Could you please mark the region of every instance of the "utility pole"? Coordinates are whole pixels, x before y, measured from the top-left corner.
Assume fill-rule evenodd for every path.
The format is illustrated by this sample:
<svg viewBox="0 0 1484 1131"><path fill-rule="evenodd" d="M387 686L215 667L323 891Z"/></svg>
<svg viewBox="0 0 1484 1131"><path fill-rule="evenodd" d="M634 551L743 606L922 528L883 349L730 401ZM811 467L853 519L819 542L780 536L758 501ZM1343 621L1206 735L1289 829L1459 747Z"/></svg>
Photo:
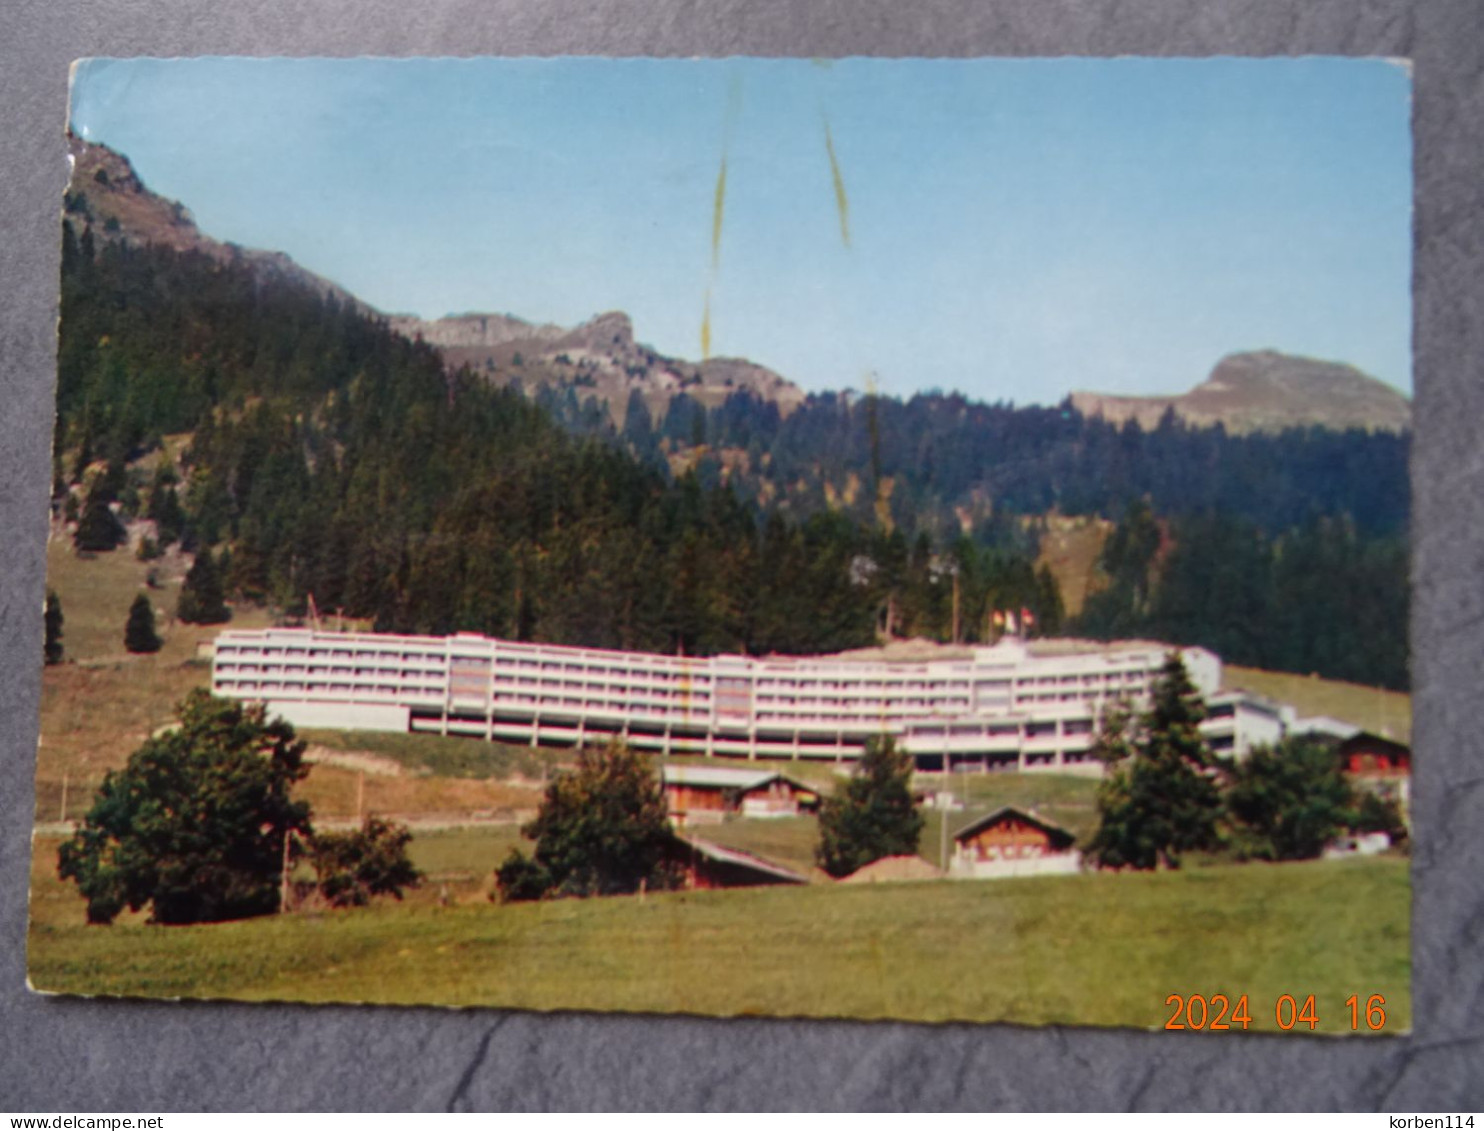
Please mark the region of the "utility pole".
<svg viewBox="0 0 1484 1131"><path fill-rule="evenodd" d="M956 645L960 642L960 581L958 569L956 565L952 572L953 581L952 600L952 643Z"/></svg>
<svg viewBox="0 0 1484 1131"><path fill-rule="evenodd" d="M939 812L940 818L940 866L945 876L948 871L948 839L947 830L949 817L947 809L942 802L940 794ZM945 781L949 778L945 772Z"/></svg>
<svg viewBox="0 0 1484 1131"><path fill-rule="evenodd" d="M62 782L62 788L59 821L64 822L66 821L69 779L68 774L64 771Z"/></svg>
<svg viewBox="0 0 1484 1131"><path fill-rule="evenodd" d="M943 787L938 794L938 806L940 821L940 866L945 876L948 871L948 838L947 829L952 800L949 740L950 728L945 718L944 723L944 736L942 777Z"/></svg>
<svg viewBox="0 0 1484 1131"><path fill-rule="evenodd" d="M363 822L364 806L364 797L365 773L362 769L358 774L356 805L356 820L358 826Z"/></svg>
<svg viewBox="0 0 1484 1131"><path fill-rule="evenodd" d="M284 830L281 871L280 900L279 914L287 913L289 906L290 880L290 830Z"/></svg>

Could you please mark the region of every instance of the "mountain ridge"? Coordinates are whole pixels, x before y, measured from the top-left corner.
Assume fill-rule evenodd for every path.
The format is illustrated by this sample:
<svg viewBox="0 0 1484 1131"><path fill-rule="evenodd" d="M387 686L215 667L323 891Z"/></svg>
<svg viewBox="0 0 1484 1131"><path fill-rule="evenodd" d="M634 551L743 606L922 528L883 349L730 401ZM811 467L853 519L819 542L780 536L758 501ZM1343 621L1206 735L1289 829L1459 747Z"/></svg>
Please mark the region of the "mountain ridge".
<svg viewBox="0 0 1484 1131"><path fill-rule="evenodd" d="M363 313L380 316L378 311L338 284L303 267L284 252L253 249L215 239L200 230L187 206L154 193L145 185L126 156L102 144L89 142L69 132L68 141L73 173L65 200L65 218L74 224L78 237L89 231L95 240L118 240L128 244L161 244L179 252L197 251L219 262L243 262L266 274L309 287L321 296L330 297Z"/></svg>
<svg viewBox="0 0 1484 1131"><path fill-rule="evenodd" d="M1339 430L1359 428L1369 431L1404 432L1411 428L1411 406L1405 395L1351 365L1288 354L1268 349L1233 353L1221 359L1204 381L1185 393L1171 396L1123 396L1076 390L1069 396L1073 407L1087 416L1100 416L1115 424L1135 419L1145 430L1156 426L1170 409L1192 426L1209 426L1218 423L1235 433L1280 431L1287 427L1319 425Z"/></svg>
<svg viewBox="0 0 1484 1131"><path fill-rule="evenodd" d="M607 311L573 327L531 322L514 314L470 311L434 319L380 311L335 282L302 267L284 252L247 249L201 232L188 208L149 190L124 154L68 133L73 172L66 200L66 218L95 239L162 244L178 251L198 251L220 262L245 262L262 275L294 282L385 322L394 332L435 347L451 372L467 365L494 385L518 385L531 395L543 386L597 400L620 428L637 394L655 423L663 419L675 399L683 394L706 410L718 408L733 392L747 392L774 405L785 418L809 398L803 389L782 375L746 358L712 357L695 361L664 355L636 339L631 317L622 311ZM1133 419L1149 430L1172 408L1190 426L1224 425L1230 433L1271 432L1302 425L1400 432L1410 430L1411 404L1403 395L1353 366L1263 350L1233 353L1220 360L1203 382L1182 395L1126 396L1079 390L1069 394L1070 404L1081 413L1119 423Z"/></svg>

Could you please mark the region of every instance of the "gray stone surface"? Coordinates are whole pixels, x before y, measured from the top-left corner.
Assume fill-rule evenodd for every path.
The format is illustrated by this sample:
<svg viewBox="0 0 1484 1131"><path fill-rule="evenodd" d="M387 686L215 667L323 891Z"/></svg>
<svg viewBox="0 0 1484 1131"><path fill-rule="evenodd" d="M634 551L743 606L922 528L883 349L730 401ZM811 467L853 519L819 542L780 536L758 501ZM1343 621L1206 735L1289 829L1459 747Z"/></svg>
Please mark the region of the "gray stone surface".
<svg viewBox="0 0 1484 1131"><path fill-rule="evenodd" d="M1484 410L1484 288L1481 279L1484 8L1471 0L1411 4L1401 0L1017 0L842 3L520 0L247 0L207 7L158 0L15 0L0 6L0 593L0 808L0 1110L792 1108L1137 1109L1181 1108L1462 1110L1483 1108L1484 842L1477 833L1484 800L1483 736L1474 719L1484 643L1484 454L1477 437ZM1410 56L1415 62L1416 228L1415 680L1416 684L1415 1034L1367 1041L980 1027L510 1014L496 1012L112 1002L39 998L24 989L24 917L37 712L58 259L57 214L66 171L62 138L69 61L85 55L298 54L568 54L1298 54Z"/></svg>

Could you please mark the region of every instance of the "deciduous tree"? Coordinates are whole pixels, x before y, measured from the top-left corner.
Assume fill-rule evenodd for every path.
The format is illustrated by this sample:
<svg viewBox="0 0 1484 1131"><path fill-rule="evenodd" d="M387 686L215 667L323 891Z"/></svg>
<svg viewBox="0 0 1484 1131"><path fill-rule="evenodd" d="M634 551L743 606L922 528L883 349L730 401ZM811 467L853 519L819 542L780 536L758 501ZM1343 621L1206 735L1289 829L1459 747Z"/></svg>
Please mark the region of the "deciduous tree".
<svg viewBox="0 0 1484 1131"><path fill-rule="evenodd" d="M521 829L524 836L536 841L532 859L513 852L496 874L503 899L537 898L543 895L572 896L628 894L644 886L653 891L678 886L681 877L668 860L667 849L672 839L663 789L648 757L617 738L604 747L581 750L575 769L558 773L548 787L537 817Z"/></svg>
<svg viewBox="0 0 1484 1131"><path fill-rule="evenodd" d="M316 873L316 887L321 897L333 907L365 906L376 896L391 895L400 901L405 889L418 886L423 876L413 864L406 850L413 836L406 826L374 816L368 816L359 830L315 833L308 843L308 857Z"/></svg>
<svg viewBox="0 0 1484 1131"><path fill-rule="evenodd" d="M1259 747L1229 767L1230 785L1226 798L1237 849L1244 855L1260 859L1289 860L1316 858L1342 832L1384 832L1396 838L1405 829L1395 804L1367 790L1357 790L1345 776L1336 753L1326 744L1303 738L1293 738L1272 747Z"/></svg>
<svg viewBox="0 0 1484 1131"><path fill-rule="evenodd" d="M88 902L87 915L91 923L109 923L126 907L136 911L149 904L154 923L178 924L241 918L274 912L279 908L281 871L290 834L310 834L309 804L291 799L291 788L308 773L303 761L304 745L284 721L266 721L263 708L217 699L197 689L179 707L180 726L146 741L130 758L125 769L108 773L80 829L59 850L59 874L76 882Z"/></svg>

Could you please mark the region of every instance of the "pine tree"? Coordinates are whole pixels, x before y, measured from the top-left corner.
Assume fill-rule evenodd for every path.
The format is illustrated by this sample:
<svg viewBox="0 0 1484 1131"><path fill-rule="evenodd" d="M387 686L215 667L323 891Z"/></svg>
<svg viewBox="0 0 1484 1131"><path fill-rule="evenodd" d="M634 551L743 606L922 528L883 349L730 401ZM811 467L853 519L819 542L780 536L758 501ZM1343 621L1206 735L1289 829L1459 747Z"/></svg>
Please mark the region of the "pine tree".
<svg viewBox="0 0 1484 1131"><path fill-rule="evenodd" d="M820 839L815 856L822 868L836 878L846 876L872 862L893 855L915 855L924 820L915 805L910 787L913 766L910 757L897 749L890 735L868 741L864 756L849 781L822 805L819 819Z"/></svg>
<svg viewBox="0 0 1484 1131"><path fill-rule="evenodd" d="M54 665L62 662L64 652L62 643L64 619L60 599L54 591L49 591L46 598L44 612L45 634L44 656L46 665Z"/></svg>
<svg viewBox="0 0 1484 1131"><path fill-rule="evenodd" d="M169 546L180 539L185 523L185 518L174 485L157 485L151 494L146 516L156 522L159 544L163 547Z"/></svg>
<svg viewBox="0 0 1484 1131"><path fill-rule="evenodd" d="M223 623L230 619L230 613L225 604L222 583L210 551L204 548L198 553L184 581L177 606L177 617L181 622L206 625Z"/></svg>
<svg viewBox="0 0 1484 1131"><path fill-rule="evenodd" d="M138 654L156 653L163 646L155 628L155 613L147 595L140 593L131 606L124 634L124 642L127 652Z"/></svg>
<svg viewBox="0 0 1484 1131"><path fill-rule="evenodd" d="M1181 853L1213 847L1217 838L1216 822L1221 810L1221 795L1212 773L1217 761L1198 730L1206 711L1178 654L1171 653L1151 688L1151 704L1134 727L1126 710L1117 705L1105 715L1095 751L1109 766L1098 793L1100 824L1089 846L1092 854L1104 867L1152 869L1162 865L1179 868Z"/></svg>
<svg viewBox="0 0 1484 1131"><path fill-rule="evenodd" d="M94 492L90 494L74 536L74 546L80 552L106 552L114 550L125 537L125 532L101 493Z"/></svg>

